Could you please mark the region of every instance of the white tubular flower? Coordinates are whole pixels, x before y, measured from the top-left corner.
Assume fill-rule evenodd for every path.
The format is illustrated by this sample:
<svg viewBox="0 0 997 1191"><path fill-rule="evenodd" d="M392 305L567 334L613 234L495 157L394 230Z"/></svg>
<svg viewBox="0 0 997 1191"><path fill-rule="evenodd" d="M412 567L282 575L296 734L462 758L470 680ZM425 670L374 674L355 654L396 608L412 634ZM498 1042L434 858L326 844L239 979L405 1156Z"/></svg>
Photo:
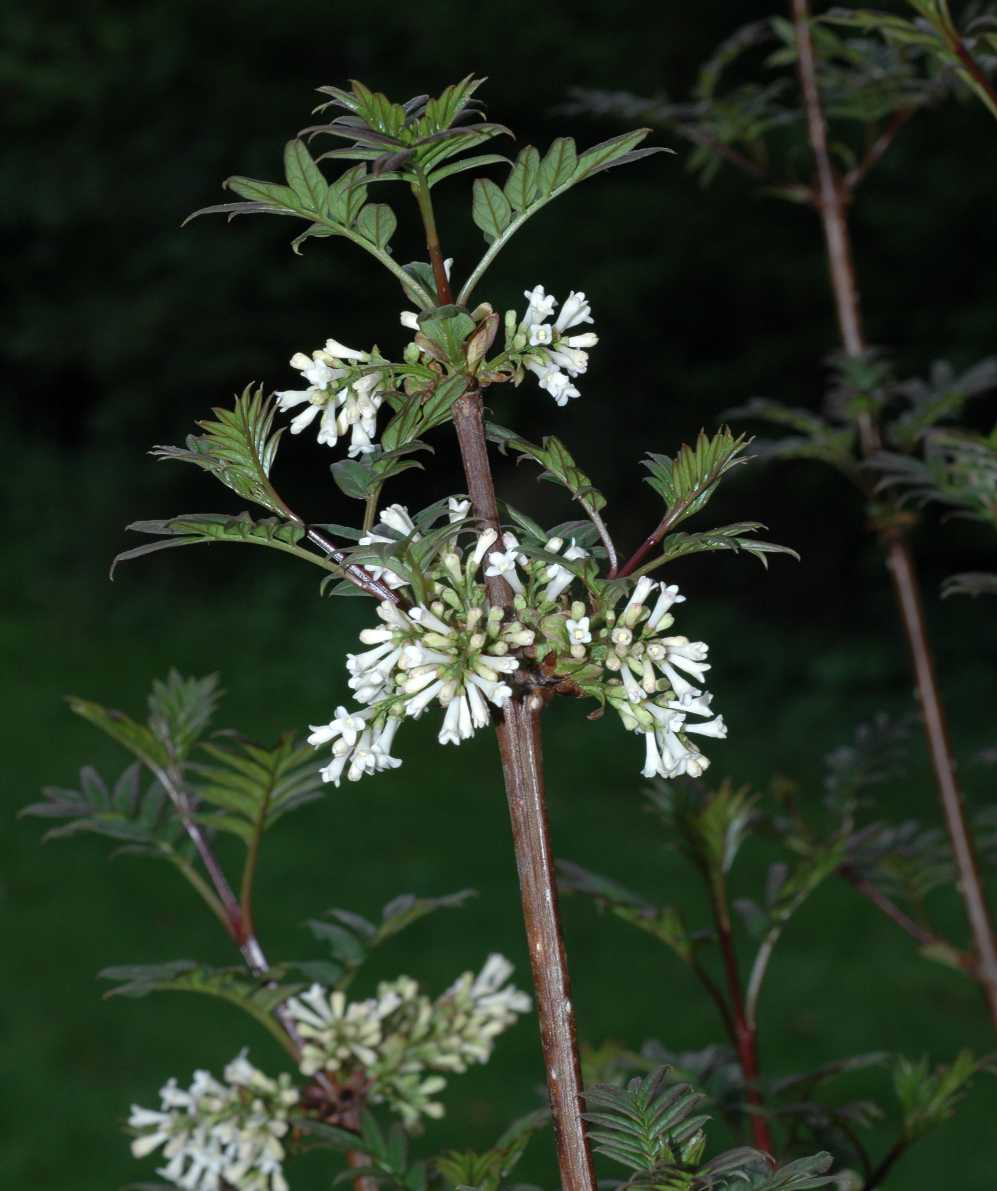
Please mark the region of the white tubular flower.
<svg viewBox="0 0 997 1191"><path fill-rule="evenodd" d="M420 328L417 311L402 311L400 315L400 322L403 327L418 332Z"/></svg>
<svg viewBox="0 0 997 1191"><path fill-rule="evenodd" d="M330 338L323 349L308 355L299 351L292 357L291 364L311 386L307 389L280 391L275 394L278 406L283 411L306 405L293 419L290 426L292 434L299 434L313 423L320 411L318 439L320 445L335 446L341 438L350 435L349 456L354 457L373 451L375 444L377 412L383 402L383 392L391 383L391 366L376 360L372 367L361 370L372 362L370 353L349 348Z"/></svg>
<svg viewBox="0 0 997 1191"><path fill-rule="evenodd" d="M589 617L584 616L577 620L570 618L566 620L566 626L569 642L573 645L583 645L591 643L592 639Z"/></svg>
<svg viewBox="0 0 997 1191"><path fill-rule="evenodd" d="M549 581L544 596L545 600L553 603L557 601L561 595L570 585L574 578L573 572L567 568L556 564L551 564L546 571L546 577ZM575 561L588 557L588 552L575 544L574 538L562 555L566 561ZM547 544L546 548L549 553L560 553L560 548L553 548L558 539L551 539Z"/></svg>
<svg viewBox="0 0 997 1191"><path fill-rule="evenodd" d="M496 551L489 554L488 559L489 564L485 571L486 577L501 577L505 579L516 593L523 592L523 585L516 569L517 557L514 548L506 551Z"/></svg>
<svg viewBox="0 0 997 1191"><path fill-rule="evenodd" d="M405 976L379 984L376 997L348 1003L345 994L316 986L286 1004L303 1042L301 1065L303 1074L332 1073L342 1084L361 1077L370 1104L385 1104L412 1127L423 1117L437 1118L443 1115L443 1105L431 1099L447 1085L441 1072L463 1073L471 1064L488 1061L497 1036L531 1008L528 996L507 983L513 969L501 956L490 956L478 977L467 971L435 1002L423 993L415 981Z"/></svg>
<svg viewBox="0 0 997 1191"><path fill-rule="evenodd" d="M469 514L471 510L471 503L470 499L462 499L455 497L448 497L448 519L451 524L458 522L466 518Z"/></svg>
<svg viewBox="0 0 997 1191"><path fill-rule="evenodd" d="M280 1139L287 1133L289 1110L297 1103L298 1093L285 1074L274 1080L256 1069L242 1053L225 1068L224 1083L199 1070L188 1090L180 1090L172 1079L160 1090L162 1112L133 1106L128 1124L135 1133L131 1148L135 1157L144 1157L161 1147L166 1163L156 1173L185 1191L218 1191L223 1182L242 1191L288 1191L282 1168L284 1149Z"/></svg>
<svg viewBox="0 0 997 1191"><path fill-rule="evenodd" d="M326 340L323 351L335 361L350 360L365 362L370 361L370 353L348 347L331 338Z"/></svg>
<svg viewBox="0 0 997 1191"><path fill-rule="evenodd" d="M490 704L501 708L513 696L508 677L521 668L517 651L533 644L536 632L517 618L519 612L490 606L483 582L475 577L485 556L499 539L495 529L478 534L470 547L461 548L448 542L439 555L423 589L426 602L402 609L385 600L378 607L379 625L362 630L361 641L372 648L347 656L348 683L363 710L339 708L327 724L312 725L309 741L314 747L331 746L331 760L320 770L324 781L336 785L401 765L390 751L400 720L419 717L436 702L445 712L437 734L441 744L459 744L490 723ZM508 532L503 538L504 551L492 551L487 574L505 573L524 592L516 564L529 567L533 588L542 580L543 564L532 563L520 553L518 540ZM415 535L414 522L403 505L386 508L380 516L385 533ZM371 534L370 540L388 540Z"/></svg>
<svg viewBox="0 0 997 1191"><path fill-rule="evenodd" d="M513 338L513 353L519 364L536 375L541 388L548 392L560 407L581 394L571 380L585 373L588 367L587 350L598 342L598 338L592 331L574 335L564 334L569 328L592 320L590 306L583 292L571 292L554 323L546 321L552 317L556 301L542 286L523 292L529 304Z"/></svg>

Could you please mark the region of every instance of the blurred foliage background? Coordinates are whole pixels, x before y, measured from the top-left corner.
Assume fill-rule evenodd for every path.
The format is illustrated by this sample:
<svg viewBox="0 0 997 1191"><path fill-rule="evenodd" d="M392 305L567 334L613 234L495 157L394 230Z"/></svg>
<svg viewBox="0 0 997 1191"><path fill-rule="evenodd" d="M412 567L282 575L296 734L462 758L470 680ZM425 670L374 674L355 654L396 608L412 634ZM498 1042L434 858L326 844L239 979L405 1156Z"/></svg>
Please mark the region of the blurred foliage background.
<svg viewBox="0 0 997 1191"><path fill-rule="evenodd" d="M227 174L276 177L283 140L308 121L314 86L356 77L401 99L479 71L491 115L538 145L565 131L591 144L619 129L554 113L572 84L684 96L699 62L736 24L774 11L761 0L703 0L698 4L465 5L429 0L417 6L148 0L144 3L38 0L0 15L5 130L0 215L8 292L4 338L5 564L0 575L7 812L0 850L3 1181L9 1185L103 1191L140 1176L116 1127L133 1100L149 1104L166 1076L220 1065L247 1042L264 1068L280 1057L219 1006L198 1001L102 1002L93 974L104 965L192 957L226 963L226 941L169 874L127 859L108 866L96 841L38 847L39 824L12 818L42 783L70 784L84 760L115 774L124 760L62 706L69 691L137 712L154 674L220 671L229 694L220 722L271 741L281 729L321 718L346 692L341 656L367 614L359 601L319 602L313 575L265 555L219 549L144 560L106 579L127 520L237 508L195 469L156 466L143 453L154 443L181 441L195 419L255 378L271 389L290 385L289 355L325 340L401 347L396 286L344 242L314 242L296 259L284 220L178 223L192 209L218 200ZM655 510L635 464L643 450L667 451L754 394L814 406L835 335L818 226L811 212L768 199L728 173L704 193L683 169L685 146L676 155L607 174L535 221L508 249L479 294L503 309L531 285L588 291L601 340L579 401L564 413L532 386L494 397L495 412L531 436L560 433L604 492L616 539L636 545ZM689 592L682 628L714 643L713 687L732 731L714 751L716 772L763 786L774 772L798 778L803 798L820 798L821 756L879 710L910 711L911 684L885 575L856 498L815 464L746 469L716 521L755 516L805 557L763 574L753 562L717 556L677 563L673 577ZM273 836L260 885L261 934L276 958L306 958L302 918L334 904L370 913L398 892L437 894L472 885L482 894L467 910L434 916L378 959L372 978L408 970L439 990L494 948L511 955L528 981L500 780L489 738L441 752L427 723L408 730L404 770L330 795ZM853 221L869 338L896 351L902 374L921 373L940 355L963 367L994 350L994 127L983 109L967 102L917 117L860 194ZM893 1049L940 1058L993 1045L974 987L926 961L845 887L827 886L798 917L773 974L760 1025L763 1067L777 1077L856 1050ZM556 851L702 914L685 873L641 812L637 752L575 707L555 706L546 719ZM719 1036L710 1008L660 946L570 900L564 908L579 1020L588 1042L659 1040L675 1050L701 1047ZM969 796L984 801L988 772L971 759L992 733L992 615L982 603L937 600L938 580L953 570L986 569L990 543L970 526L927 520L917 536L927 602ZM485 1146L514 1114L534 1107L543 1075L531 1024L502 1040L492 1066L453 1081L449 1117L431 1129L425 1148ZM951 1128L924 1141L890 1186L917 1191L958 1175L967 1189L992 1185L994 1087L984 1082ZM304 438L278 462L277 483L308 518L344 522L359 515L328 481L328 455ZM459 274L480 246L460 178L441 189L440 222ZM884 790L884 814L936 821L934 800L916 737L908 776ZM549 523L563 517L556 493L508 463L498 477L504 496ZM462 487L455 453L440 435L430 488L399 481L390 497L421 502ZM553 1185L545 1142L535 1142L523 1176ZM421 255L413 212L397 238ZM295 1185L329 1185L321 1163ZM765 868L762 854L741 873L747 887ZM943 913L962 932L955 893Z"/></svg>

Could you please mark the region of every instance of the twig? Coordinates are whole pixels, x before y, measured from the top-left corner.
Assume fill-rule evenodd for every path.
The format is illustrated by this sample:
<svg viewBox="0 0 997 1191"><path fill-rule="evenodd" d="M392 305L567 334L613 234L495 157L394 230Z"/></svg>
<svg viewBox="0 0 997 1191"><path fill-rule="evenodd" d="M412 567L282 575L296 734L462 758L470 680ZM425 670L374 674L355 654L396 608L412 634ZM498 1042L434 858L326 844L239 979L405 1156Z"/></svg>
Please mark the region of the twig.
<svg viewBox="0 0 997 1191"><path fill-rule="evenodd" d="M997 1030L997 954L989 906L983 889L949 741L945 712L936 678L913 560L906 540L895 527L880 533L912 660L931 763L959 877L958 881L979 962L979 978L994 1026ZM797 43L797 58L810 138L818 175L818 209L823 224L837 317L846 354L855 358L866 352L843 193L831 161L818 86L808 0L791 0ZM879 429L867 413L858 420L863 455L871 455L880 445Z"/></svg>
<svg viewBox="0 0 997 1191"><path fill-rule="evenodd" d="M582 498L578 498L581 505L586 514L596 529L606 550L609 566L609 574L613 575L616 571L618 566L618 558L616 549L606 524L598 511Z"/></svg>
<svg viewBox="0 0 997 1191"><path fill-rule="evenodd" d="M886 153L899 132L911 118L916 110L913 106L898 109L886 127L869 146L861 161L843 177L843 185L849 193L854 191Z"/></svg>
<svg viewBox="0 0 997 1191"><path fill-rule="evenodd" d="M307 527L307 539L317 546L343 570L344 577L368 594L379 600L386 600L394 604L400 603L399 596L390 587L376 579L363 567L349 561L347 554L323 533L314 527Z"/></svg>
<svg viewBox="0 0 997 1191"><path fill-rule="evenodd" d="M882 1161L871 1174L865 1184L865 1191L874 1191L883 1184L893 1167L907 1149L910 1143L906 1139L900 1138L891 1148Z"/></svg>
<svg viewBox="0 0 997 1191"><path fill-rule="evenodd" d="M745 1086L745 1097L750 1109L750 1124L756 1148L770 1154L774 1153L772 1140L760 1090L757 1048L757 1027L749 1022L746 1015L723 877L710 877L710 900L721 949L733 1024L733 1039Z"/></svg>
<svg viewBox="0 0 997 1191"><path fill-rule="evenodd" d="M517 692L506 704L497 732L513 838L553 1123L563 1191L596 1191L594 1168L582 1117L584 1101L568 969L559 916L558 893L550 844L545 796L538 706L530 693ZM498 530L500 522L487 449L480 391L472 388L455 402L453 415L474 515L486 525ZM501 575L486 579L491 603L509 607L514 593Z"/></svg>

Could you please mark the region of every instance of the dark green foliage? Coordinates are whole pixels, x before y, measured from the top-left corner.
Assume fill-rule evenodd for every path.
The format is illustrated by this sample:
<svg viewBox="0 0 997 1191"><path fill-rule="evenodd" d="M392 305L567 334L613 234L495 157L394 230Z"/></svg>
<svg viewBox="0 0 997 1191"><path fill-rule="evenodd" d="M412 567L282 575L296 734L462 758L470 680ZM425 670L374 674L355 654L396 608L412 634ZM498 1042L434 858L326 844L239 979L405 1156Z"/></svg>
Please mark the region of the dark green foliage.
<svg viewBox="0 0 997 1191"><path fill-rule="evenodd" d="M904 1136L908 1142L916 1140L951 1117L967 1091L972 1078L982 1071L994 1074L995 1070L993 1058L976 1059L970 1051L961 1051L952 1062L932 1069L927 1059L911 1060L900 1056L894 1069L894 1087L903 1115Z"/></svg>
<svg viewBox="0 0 997 1191"><path fill-rule="evenodd" d="M280 973L271 970L265 978L256 979L242 968L216 968L184 960L154 965L109 967L99 973L100 978L115 982L116 986L106 993L107 997L141 998L153 992L174 991L197 993L222 999L241 1009L262 1025L285 1047L289 1045L286 1035L274 1017L274 1013L284 1001L302 991L306 986L300 983L280 983Z"/></svg>
<svg viewBox="0 0 997 1191"><path fill-rule="evenodd" d="M307 535L303 526L273 518L254 520L247 511L234 516L227 514L187 514L161 520L136 521L125 527L130 531L155 536L158 540L121 552L112 561L111 576L119 563L171 548L219 542L250 544L276 549L303 559L337 575L341 573L339 567L300 545Z"/></svg>
<svg viewBox="0 0 997 1191"><path fill-rule="evenodd" d="M686 1084L668 1082L668 1068L662 1068L640 1079L632 1079L624 1088L603 1084L587 1089L587 1120L596 1127L589 1133L597 1151L630 1168L634 1172L623 1186L659 1189L663 1191L716 1191L744 1187L759 1191L798 1191L830 1184L834 1177L822 1177L831 1165L831 1155L824 1153L800 1159L779 1167L766 1155L746 1147L727 1151L704 1163L702 1159L706 1139L703 1128L709 1117L699 1111L705 1098Z"/></svg>
<svg viewBox="0 0 997 1191"><path fill-rule="evenodd" d="M498 1191L504 1181L518 1163L533 1136L549 1124L550 1116L548 1109L540 1109L514 1122L502 1135L491 1148L483 1152L450 1150L434 1160L433 1167L449 1187L456 1188L468 1187L484 1191Z"/></svg>
<svg viewBox="0 0 997 1191"><path fill-rule="evenodd" d="M127 845L116 850L115 855L132 853L159 854L168 859L176 852L190 853L184 842L182 828L170 811L168 797L157 781L143 789L141 782L141 765L137 762L124 771L111 789L92 766L80 769L79 790L45 786L42 791L45 801L25 806L20 813L25 815L66 820L63 824L46 832L43 840L63 838L83 832L101 835Z"/></svg>
<svg viewBox="0 0 997 1191"><path fill-rule="evenodd" d="M371 952L399 933L428 915L442 908L458 908L476 893L470 888L451 894L433 898L422 898L409 894L400 895L383 907L380 922L375 923L354 912L339 908L327 909L321 919L310 919L307 924L314 937L329 947L333 962L321 961L325 970L324 982L346 989Z"/></svg>
<svg viewBox="0 0 997 1191"><path fill-rule="evenodd" d="M539 447L504 427L489 422L487 429L489 440L497 444L504 454L511 450L534 460L544 469L538 478L557 484L565 489L585 507L599 512L606 504L605 498L592 484L588 477L577 465L565 445L555 436L546 436Z"/></svg>
<svg viewBox="0 0 997 1191"><path fill-rule="evenodd" d="M266 749L231 735L214 739L225 743L206 742L201 745L197 759L189 765L192 789L199 801L215 809L197 811L196 820L209 828L236 835L248 846L286 814L320 797L322 792L319 757L309 745L296 744L292 734L285 734L274 748Z"/></svg>
<svg viewBox="0 0 997 1191"><path fill-rule="evenodd" d="M276 408L273 398L263 399L263 389L247 386L231 410L215 407L213 420L202 420L197 423L205 433L199 436L189 436L185 448L158 445L151 453L161 459L171 459L193 463L209 472L228 488L284 519L297 520L270 483L269 476L284 429L271 430Z"/></svg>
<svg viewBox="0 0 997 1191"><path fill-rule="evenodd" d="M726 427L711 438L701 431L693 448L684 444L674 458L659 454L650 453L643 463L650 473L644 480L663 498L666 508L665 519L670 529L702 510L715 492L722 478L733 468L748 461L742 454L750 441L744 434L735 438Z"/></svg>
<svg viewBox="0 0 997 1191"><path fill-rule="evenodd" d="M409 1140L402 1126L395 1122L386 1133L371 1112L365 1109L360 1114L359 1127L356 1132L305 1117L294 1118L293 1125L305 1135L307 1145L329 1148L341 1152L363 1153L370 1160L367 1166L348 1167L333 1179L333 1185L351 1181L362 1176L378 1185L403 1191L425 1191L427 1184L427 1163L411 1161L409 1150Z"/></svg>

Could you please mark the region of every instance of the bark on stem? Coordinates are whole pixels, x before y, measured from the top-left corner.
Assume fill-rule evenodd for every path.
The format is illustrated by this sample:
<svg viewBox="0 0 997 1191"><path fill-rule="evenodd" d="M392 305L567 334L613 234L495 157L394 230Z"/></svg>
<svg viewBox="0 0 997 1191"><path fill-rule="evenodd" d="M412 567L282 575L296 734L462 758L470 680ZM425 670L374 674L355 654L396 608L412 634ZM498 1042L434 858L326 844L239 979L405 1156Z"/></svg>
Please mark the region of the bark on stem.
<svg viewBox="0 0 997 1191"><path fill-rule="evenodd" d="M520 691L507 703L496 729L508 802L552 1118L563 1191L595 1191L595 1174L582 1116L584 1101L567 962L559 916L558 896L549 836L542 762L539 709L530 693ZM474 514L488 525L499 530L499 516L487 450L480 392L472 389L456 401L453 414ZM513 593L503 578L486 578L490 602L506 607L512 602Z"/></svg>
<svg viewBox="0 0 997 1191"><path fill-rule="evenodd" d="M978 976L994 1026L997 1031L997 953L990 910L983 889L948 736L945 710L938 687L924 619L915 567L906 539L892 528L882 534L884 550L913 664L927 745L959 878L959 884L979 963ZM817 175L816 203L823 225L837 319L845 352L850 356L862 355L866 350L846 212L844 189L833 167L827 143L826 127L820 98L808 0L790 0L796 35L798 69ZM872 418L864 415L859 425L863 453L868 455L879 447L879 431Z"/></svg>

